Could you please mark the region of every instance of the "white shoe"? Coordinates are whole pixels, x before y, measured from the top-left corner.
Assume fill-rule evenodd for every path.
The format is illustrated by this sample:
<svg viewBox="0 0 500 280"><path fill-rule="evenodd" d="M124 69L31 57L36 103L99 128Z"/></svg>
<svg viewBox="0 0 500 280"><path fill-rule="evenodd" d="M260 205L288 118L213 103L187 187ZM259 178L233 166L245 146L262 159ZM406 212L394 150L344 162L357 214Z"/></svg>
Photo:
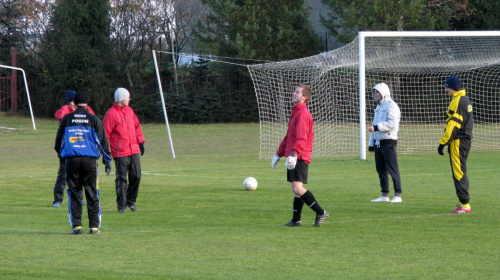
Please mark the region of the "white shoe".
<svg viewBox="0 0 500 280"><path fill-rule="evenodd" d="M379 197L375 199L371 200L371 202L390 202L390 201L389 197L379 196L381 197Z"/></svg>
<svg viewBox="0 0 500 280"><path fill-rule="evenodd" d="M402 198L398 196L394 196L392 200L389 201L392 203L400 203L402 202Z"/></svg>

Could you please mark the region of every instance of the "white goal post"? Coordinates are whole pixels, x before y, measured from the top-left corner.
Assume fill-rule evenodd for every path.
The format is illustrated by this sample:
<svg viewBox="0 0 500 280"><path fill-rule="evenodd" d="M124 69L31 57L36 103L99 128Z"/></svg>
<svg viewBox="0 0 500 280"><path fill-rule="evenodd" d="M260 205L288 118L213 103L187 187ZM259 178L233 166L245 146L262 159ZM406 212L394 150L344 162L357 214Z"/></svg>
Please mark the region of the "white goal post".
<svg viewBox="0 0 500 280"><path fill-rule="evenodd" d="M159 90L164 116L167 132L168 137L171 151L172 158L176 159L175 158L175 153L173 145L173 143L170 130L168 118L165 104L164 95L161 82L160 73L157 62L155 50L152 50L153 61L155 66L155 70L157 79L157 82Z"/></svg>
<svg viewBox="0 0 500 280"><path fill-rule="evenodd" d="M400 107L402 116L399 133L398 150L402 153L434 153L443 132L449 98L444 91L444 81L450 75L457 75L462 81L464 87L474 106L475 120L473 150L500 150L500 35L500 31L433 31L427 32L399 31L395 32L360 32L355 40L341 48L314 56L288 61L247 66L253 80L259 108L260 130L260 157L272 157L286 131L291 104L291 94L298 84L308 84L313 91L313 97L308 106L315 120L315 140L313 157L359 156L362 160L366 159L367 130L366 123L371 122L376 104L371 95L371 88L377 83L386 82L391 90L391 95Z"/></svg>
<svg viewBox="0 0 500 280"><path fill-rule="evenodd" d="M29 89L28 88L28 84L26 76L24 69L21 68L4 65L0 65L1 68L5 68L14 70L18 70L22 72L24 80L24 82L27 98L28 103L32 122L33 129L36 130L36 127L30 99Z"/></svg>

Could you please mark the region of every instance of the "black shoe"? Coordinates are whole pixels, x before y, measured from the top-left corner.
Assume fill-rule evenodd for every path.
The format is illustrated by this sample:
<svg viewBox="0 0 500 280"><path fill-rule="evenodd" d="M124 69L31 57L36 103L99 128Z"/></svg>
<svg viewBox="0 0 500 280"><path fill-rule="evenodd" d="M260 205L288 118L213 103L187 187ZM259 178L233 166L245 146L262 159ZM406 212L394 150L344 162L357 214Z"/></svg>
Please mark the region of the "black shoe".
<svg viewBox="0 0 500 280"><path fill-rule="evenodd" d="M91 228L89 232L91 234L100 234L101 233L99 229L97 228Z"/></svg>
<svg viewBox="0 0 500 280"><path fill-rule="evenodd" d="M83 233L83 232L82 228L78 228L78 229L73 228L69 233L69 234L74 235L78 235Z"/></svg>
<svg viewBox="0 0 500 280"><path fill-rule="evenodd" d="M133 206L129 206L130 210L133 211L137 211L137 209L135 205L131 205Z"/></svg>
<svg viewBox="0 0 500 280"><path fill-rule="evenodd" d="M285 226L290 227L294 227L301 226L301 221L295 222L292 220L287 223L282 226Z"/></svg>
<svg viewBox="0 0 500 280"><path fill-rule="evenodd" d="M325 220L329 217L329 213L325 210L323 215L319 215L317 214L315 219L315 223L313 225L314 227L318 227L322 225L320 224L323 224Z"/></svg>
<svg viewBox="0 0 500 280"><path fill-rule="evenodd" d="M121 209L119 209L118 212L121 213L126 213L127 212L125 208Z"/></svg>

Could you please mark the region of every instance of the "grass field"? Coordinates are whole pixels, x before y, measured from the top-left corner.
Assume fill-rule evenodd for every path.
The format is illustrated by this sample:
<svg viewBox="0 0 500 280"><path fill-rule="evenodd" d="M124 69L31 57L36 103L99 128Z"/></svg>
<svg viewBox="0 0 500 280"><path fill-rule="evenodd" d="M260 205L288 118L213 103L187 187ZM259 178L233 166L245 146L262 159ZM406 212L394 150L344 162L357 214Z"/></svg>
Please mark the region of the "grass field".
<svg viewBox="0 0 500 280"><path fill-rule="evenodd" d="M29 119L0 116L0 126L19 128L15 130L0 130L0 279L499 279L500 245L500 152L471 152L468 163L473 213L461 215L448 214L458 201L454 191L448 159L435 154L423 155L400 154L399 162L403 183L403 204L370 203L379 193L378 179L372 154L364 162L355 158L313 159L308 187L331 216L321 228L313 228L314 213L305 206L300 229L280 226L291 218L292 193L285 179L285 168L281 160L277 172L270 167L270 159L259 159L259 124L171 125L176 160L171 158L165 125L143 125L146 142L146 152L142 159L143 176L137 204L139 211L120 214L116 208L113 176L100 176L102 216L101 235L70 236L65 197L62 208L51 207L58 162L53 146L57 125L57 121L37 119L37 130L33 130ZM256 177L259 182L258 190L251 192L243 190L242 183L246 176ZM83 223L85 230L88 222L84 207Z"/></svg>

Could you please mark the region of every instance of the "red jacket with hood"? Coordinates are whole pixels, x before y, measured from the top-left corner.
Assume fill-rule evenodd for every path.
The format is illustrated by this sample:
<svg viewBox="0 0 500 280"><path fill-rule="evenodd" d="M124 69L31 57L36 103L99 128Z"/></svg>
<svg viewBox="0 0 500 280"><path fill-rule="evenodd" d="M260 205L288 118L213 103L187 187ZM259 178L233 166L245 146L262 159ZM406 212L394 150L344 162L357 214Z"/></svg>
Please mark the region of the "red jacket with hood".
<svg viewBox="0 0 500 280"><path fill-rule="evenodd" d="M107 136L109 140L113 158L129 156L140 152L139 144L145 142L145 141L139 120L131 107L129 106L123 107L114 102L112 109L111 107L106 113L103 120L103 125Z"/></svg>

